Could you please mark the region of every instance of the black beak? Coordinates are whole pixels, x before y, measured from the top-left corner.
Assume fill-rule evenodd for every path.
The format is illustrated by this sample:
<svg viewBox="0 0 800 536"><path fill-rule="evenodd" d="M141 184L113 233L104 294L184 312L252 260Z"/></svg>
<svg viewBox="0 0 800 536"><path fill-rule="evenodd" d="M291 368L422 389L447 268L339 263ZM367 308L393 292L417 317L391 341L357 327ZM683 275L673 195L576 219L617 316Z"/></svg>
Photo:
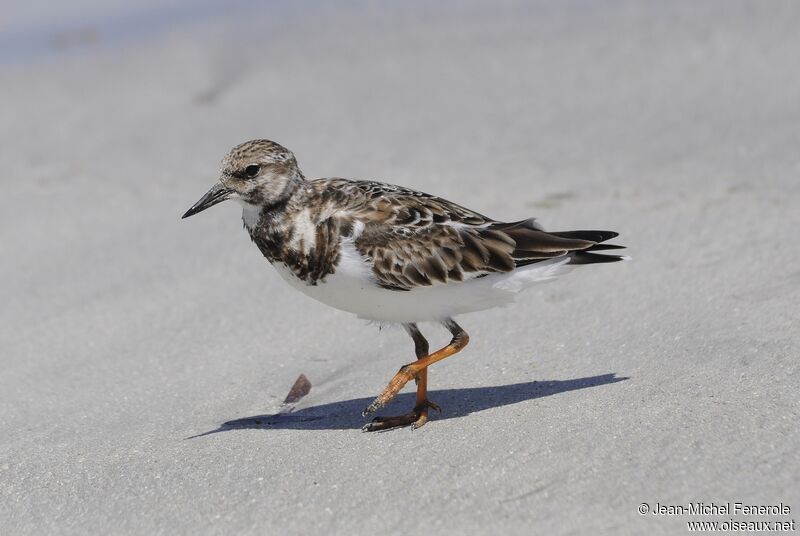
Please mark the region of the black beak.
<svg viewBox="0 0 800 536"><path fill-rule="evenodd" d="M183 214L182 219L189 217L200 212L229 198L233 191L220 183L217 183L198 201L187 211Z"/></svg>

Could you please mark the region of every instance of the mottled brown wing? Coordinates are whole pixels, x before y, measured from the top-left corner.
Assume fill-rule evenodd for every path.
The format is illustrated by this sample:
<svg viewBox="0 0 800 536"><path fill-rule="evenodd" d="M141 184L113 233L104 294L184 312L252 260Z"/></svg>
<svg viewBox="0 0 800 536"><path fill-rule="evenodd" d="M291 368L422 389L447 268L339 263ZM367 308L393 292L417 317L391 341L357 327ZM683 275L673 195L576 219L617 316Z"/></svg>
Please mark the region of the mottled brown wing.
<svg viewBox="0 0 800 536"><path fill-rule="evenodd" d="M529 226L530 222L502 223L497 222L481 227L441 224L432 224L422 228L412 229L402 226L367 225L356 241L356 248L373 262L373 272L380 285L390 289L405 290L441 283L457 282L486 274L511 271L518 267L554 258L570 256L570 262L597 262L619 260L615 257L584 253L598 247L595 241L549 233ZM599 249L615 248L614 245Z"/></svg>
<svg viewBox="0 0 800 536"><path fill-rule="evenodd" d="M363 225L355 241L356 249L372 262L374 275L381 286L398 290L409 290L416 287L462 280L481 273L512 270L515 265L511 256L515 244L507 236L484 228L494 221L476 212L438 197L399 186L370 181L351 181L343 179L325 179L316 182L322 197L337 205L336 217ZM343 228L351 227L344 223Z"/></svg>
<svg viewBox="0 0 800 536"><path fill-rule="evenodd" d="M374 181L357 181L338 178L316 179L313 184L321 200L321 204L330 203L338 216L350 216L365 223L375 223L392 226L424 227L431 224L454 223L472 226L481 226L495 221L469 209L433 195L403 187Z"/></svg>
<svg viewBox="0 0 800 536"><path fill-rule="evenodd" d="M355 243L357 249L373 262L373 272L379 284L384 287L397 290L409 290L413 288L464 280L478 275L495 272L506 272L514 269L515 265L512 255L515 246L513 240L503 233L483 228L435 223L423 227L389 226L378 224L367 224Z"/></svg>
<svg viewBox="0 0 800 536"><path fill-rule="evenodd" d="M379 285L394 290L408 290L440 283L458 282L485 274L511 271L516 267L585 250L610 237L602 231L579 231L572 233L546 233L532 219L509 223L498 222L466 208L438 197L397 186L368 181L348 181L344 179L324 179L325 189L338 199L328 198L341 208L336 215L352 222L341 227L350 228L359 222L364 226L355 241L355 248L372 262L374 274Z"/></svg>

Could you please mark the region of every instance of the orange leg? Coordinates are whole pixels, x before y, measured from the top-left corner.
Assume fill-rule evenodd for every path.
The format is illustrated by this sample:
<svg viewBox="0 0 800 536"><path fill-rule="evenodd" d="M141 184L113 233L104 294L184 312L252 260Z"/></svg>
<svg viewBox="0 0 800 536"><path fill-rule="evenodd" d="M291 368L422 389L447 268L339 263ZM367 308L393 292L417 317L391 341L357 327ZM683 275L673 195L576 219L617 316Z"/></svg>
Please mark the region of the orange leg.
<svg viewBox="0 0 800 536"><path fill-rule="evenodd" d="M451 332L453 336L450 344L432 354L428 354L428 344L414 323L403 325L415 342L415 348L418 359L414 362L401 367L383 391L363 412L364 416L374 412L388 404L413 377L417 383L416 404L412 411L404 415L393 417L377 417L371 422L364 426L363 431L375 431L411 425L414 429L423 426L428 420L428 409L432 408L441 411L438 405L427 400L427 367L458 352L466 346L469 340L467 333L451 319L443 323Z"/></svg>

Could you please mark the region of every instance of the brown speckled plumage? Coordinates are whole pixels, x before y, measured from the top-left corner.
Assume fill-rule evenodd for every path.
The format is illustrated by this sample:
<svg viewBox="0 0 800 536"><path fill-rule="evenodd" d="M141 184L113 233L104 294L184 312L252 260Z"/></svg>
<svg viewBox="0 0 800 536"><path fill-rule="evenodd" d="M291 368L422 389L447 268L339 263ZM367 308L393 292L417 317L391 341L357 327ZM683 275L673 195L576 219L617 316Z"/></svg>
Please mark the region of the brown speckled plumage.
<svg viewBox="0 0 800 536"><path fill-rule="evenodd" d="M498 221L436 196L394 185L373 181L360 181L337 178L305 180L292 152L271 140L253 140L234 147L223 160L221 183L246 206L257 207L258 216L246 226L252 240L271 263L283 263L299 279L310 285L316 285L335 272L339 261L342 240L349 239L371 269L375 285L389 290L404 291L440 284L455 284L492 273L509 272L519 267L545 260L568 256L573 263L608 262L620 257L591 255L592 251L617 247L598 244L617 235L613 232L597 231L546 232L531 219L508 223Z"/></svg>
<svg viewBox="0 0 800 536"><path fill-rule="evenodd" d="M291 151L270 140L253 140L234 147L224 159L220 179L183 217L188 217L229 198L241 203L244 226L263 255L292 286L328 305L375 320L401 323L414 341L418 360L401 368L381 394L363 411L366 416L389 402L413 378L417 383L417 401L411 413L396 417L378 417L363 428L370 431L410 425L416 428L427 423L429 408L439 408L427 399L428 366L464 349L470 338L453 319L453 315L482 310L511 302L515 294L534 283L555 277L566 264L591 264L624 260L621 256L595 253L622 247L603 243L618 234L610 231L545 232L533 219L511 222L500 222L441 198L399 186L372 181L357 181L338 178L305 180ZM416 323L427 320L439 321L453 335L450 344L432 354Z"/></svg>
<svg viewBox="0 0 800 536"><path fill-rule="evenodd" d="M262 212L259 225L250 232L252 239L270 262L283 262L297 277L313 285L335 271L341 239L351 237L354 228L360 224L363 228L353 244L372 268L376 284L387 289L406 290L434 284L459 282L471 276L510 271L519 266L580 251L588 251L598 242L616 235L609 232L574 232L570 236L544 232L531 220L509 223L499 222L438 197L401 187L372 181L356 181L335 178L307 181L283 206L273 206ZM300 212L306 212L316 231L315 247L305 249L295 223Z"/></svg>

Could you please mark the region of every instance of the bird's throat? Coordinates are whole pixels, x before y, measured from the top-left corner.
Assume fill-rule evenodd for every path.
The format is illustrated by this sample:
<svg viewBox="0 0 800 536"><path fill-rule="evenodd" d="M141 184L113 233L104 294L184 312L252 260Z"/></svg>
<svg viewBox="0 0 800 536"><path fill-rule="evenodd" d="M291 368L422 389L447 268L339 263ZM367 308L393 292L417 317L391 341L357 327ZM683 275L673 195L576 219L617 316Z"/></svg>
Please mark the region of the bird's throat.
<svg viewBox="0 0 800 536"><path fill-rule="evenodd" d="M248 231L252 233L256 229L261 218L263 207L259 205L249 204L251 203L242 202L242 219L244 224Z"/></svg>

